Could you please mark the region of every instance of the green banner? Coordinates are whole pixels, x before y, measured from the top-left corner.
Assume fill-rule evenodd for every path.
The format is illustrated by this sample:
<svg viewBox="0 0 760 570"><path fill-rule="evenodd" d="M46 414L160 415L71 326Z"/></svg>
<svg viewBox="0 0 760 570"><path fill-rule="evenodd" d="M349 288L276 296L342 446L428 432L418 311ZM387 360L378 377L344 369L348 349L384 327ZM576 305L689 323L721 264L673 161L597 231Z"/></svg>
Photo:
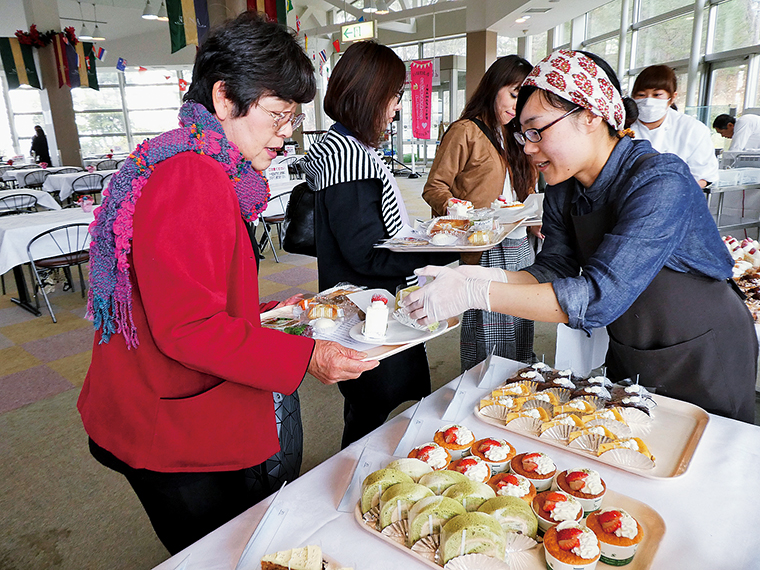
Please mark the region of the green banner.
<svg viewBox="0 0 760 570"><path fill-rule="evenodd" d="M184 25L182 4L182 0L166 0L166 5L169 21L169 25L171 45L171 53L175 53L187 45Z"/></svg>
<svg viewBox="0 0 760 570"><path fill-rule="evenodd" d="M10 89L18 88L22 84L26 84L41 90L41 85L34 61L33 54L33 50L32 46L20 44L16 37L0 38L0 57Z"/></svg>

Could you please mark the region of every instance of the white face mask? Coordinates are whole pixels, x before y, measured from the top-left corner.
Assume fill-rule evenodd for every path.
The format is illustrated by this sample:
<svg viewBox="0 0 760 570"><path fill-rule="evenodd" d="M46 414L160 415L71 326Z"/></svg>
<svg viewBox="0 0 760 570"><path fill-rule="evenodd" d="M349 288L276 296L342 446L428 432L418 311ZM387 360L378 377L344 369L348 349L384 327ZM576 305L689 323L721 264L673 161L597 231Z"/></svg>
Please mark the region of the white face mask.
<svg viewBox="0 0 760 570"><path fill-rule="evenodd" d="M636 100L639 113L638 120L644 123L650 123L657 122L665 116L669 105L669 99L645 98Z"/></svg>

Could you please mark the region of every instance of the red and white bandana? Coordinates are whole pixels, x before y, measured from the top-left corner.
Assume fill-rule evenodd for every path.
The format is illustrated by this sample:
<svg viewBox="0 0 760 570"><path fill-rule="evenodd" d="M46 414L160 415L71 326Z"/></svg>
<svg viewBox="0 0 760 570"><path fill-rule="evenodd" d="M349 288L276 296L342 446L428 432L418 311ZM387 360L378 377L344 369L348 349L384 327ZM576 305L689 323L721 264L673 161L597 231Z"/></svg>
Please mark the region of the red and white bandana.
<svg viewBox="0 0 760 570"><path fill-rule="evenodd" d="M588 56L576 51L562 49L553 52L534 67L522 84L533 86L553 93L582 107L603 118L606 122L619 131L624 128L625 112L621 95L610 81L606 73Z"/></svg>

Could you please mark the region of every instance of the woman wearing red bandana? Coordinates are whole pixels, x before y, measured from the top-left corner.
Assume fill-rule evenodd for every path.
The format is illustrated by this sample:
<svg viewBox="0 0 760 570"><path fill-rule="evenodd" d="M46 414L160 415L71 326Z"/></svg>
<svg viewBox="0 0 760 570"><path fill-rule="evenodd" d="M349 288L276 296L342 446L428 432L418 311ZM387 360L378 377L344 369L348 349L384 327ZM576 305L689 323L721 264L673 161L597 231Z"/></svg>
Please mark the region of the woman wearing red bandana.
<svg viewBox="0 0 760 570"><path fill-rule="evenodd" d="M539 63L523 82L517 104L518 141L547 181L543 220L544 246L533 265L516 273L494 268L473 268L466 275L459 270L429 266L417 272L437 279L407 297L406 306L421 323L443 319L474 307L529 319L564 323L587 332L606 326L611 340L607 356L607 375L613 380L638 377L642 385L656 387L657 393L691 402L710 412L752 423L754 418L754 390L758 346L751 317L731 279L733 261L721 239L701 191L685 163L675 155L655 153L648 141L633 141L623 133L627 113L636 114L633 100L623 101L617 79L608 64L596 55L560 49Z"/></svg>
<svg viewBox="0 0 760 570"><path fill-rule="evenodd" d="M315 94L314 69L296 39L286 28L250 12L213 31L197 52L192 81L179 115L180 127L140 144L112 179L92 226L89 310L96 328L92 360L78 404L94 458L125 476L142 503L161 542L174 554L275 491L285 466L270 459L280 451L274 408L275 393L293 395L307 371L326 384L355 377L379 364L360 360L367 355L328 342L293 336L260 327L255 240L249 238L249 226L265 208L269 192L262 172L304 117L295 113L296 105L311 100ZM300 457L300 448L286 450Z"/></svg>

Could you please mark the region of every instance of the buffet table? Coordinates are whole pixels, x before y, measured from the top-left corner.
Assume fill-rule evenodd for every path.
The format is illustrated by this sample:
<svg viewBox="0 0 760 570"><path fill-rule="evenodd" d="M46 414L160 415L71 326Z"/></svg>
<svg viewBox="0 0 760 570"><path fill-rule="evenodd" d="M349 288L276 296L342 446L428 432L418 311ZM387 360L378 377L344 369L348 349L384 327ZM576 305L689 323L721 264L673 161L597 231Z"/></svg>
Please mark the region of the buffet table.
<svg viewBox="0 0 760 570"><path fill-rule="evenodd" d="M589 466L598 471L610 489L644 502L657 511L664 520L667 528L651 565L655 569L748 569L760 566L760 543L756 538L756 530L760 524L760 486L756 484L760 473L760 428L711 415L685 474L673 478L652 479L609 466L489 425L478 419L473 412L478 401L489 389L476 387L482 367L483 362L412 408L286 486L278 496L256 541L245 547L273 498L260 503L157 567L162 570L221 569L258 570L260 558L264 553L318 543L326 555L345 566L351 566L357 570L418 569L429 568L409 554L390 545L360 527L352 513L338 510L360 456L380 461L391 455L410 424L409 419L414 412L414 421L409 436L414 446L430 440L435 430L449 422L441 420L458 387L466 392L455 420L471 428L477 437L501 437L507 439L521 452L535 450L547 452L561 469ZM486 379L493 386L523 365L514 361L494 357ZM598 570L608 567L599 563Z"/></svg>

